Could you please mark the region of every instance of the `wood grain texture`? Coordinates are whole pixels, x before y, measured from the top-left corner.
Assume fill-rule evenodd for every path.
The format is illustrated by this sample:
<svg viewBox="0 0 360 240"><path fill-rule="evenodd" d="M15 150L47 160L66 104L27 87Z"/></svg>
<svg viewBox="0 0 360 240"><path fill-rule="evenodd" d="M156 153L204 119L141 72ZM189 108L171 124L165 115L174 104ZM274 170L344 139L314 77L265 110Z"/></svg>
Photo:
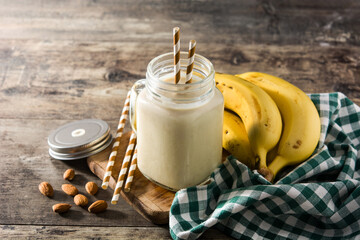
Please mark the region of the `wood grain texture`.
<svg viewBox="0 0 360 240"><path fill-rule="evenodd" d="M47 137L52 130L67 122L87 118L98 118L107 121L114 134L126 94L135 80L145 77L146 64L154 57L162 53L172 51L172 27L177 26L181 27L183 44L194 38L197 42L197 52L212 60L217 71L227 73L240 73L248 71L263 71L284 78L309 93L341 91L360 106L360 2L355 0L299 0L295 1L279 0L202 1L126 0L98 0L94 1L80 0L48 1L0 0L0 169L0 200L1 204L0 219L0 237L23 238L36 234L37 238L47 239L51 237L72 236L76 238L106 238L130 236L134 239L145 238L169 238L168 227L160 227L150 223L123 200L102 214L94 215L75 205L68 214L60 216L51 212L51 205L60 201L72 203L72 199L60 191L63 172L68 168L73 167L77 173L74 183L82 192L87 181L94 181L100 185L101 180L88 169L86 160L61 162L51 159L47 153ZM52 200L42 196L37 189L38 183L46 180L53 184L56 193ZM98 199L111 199L112 192L100 190L90 201ZM204 234L204 239L223 238L222 234L214 229ZM130 130L128 125L124 131Z"/></svg>
<svg viewBox="0 0 360 240"><path fill-rule="evenodd" d="M158 44L155 49L146 44L134 43L104 43L70 44L62 42L14 41L12 46L0 41L0 66L2 70L3 80L0 85L0 118L64 119L101 118L105 120L112 120L119 115L122 107L122 102L131 86L137 80L145 77L147 62L159 54L166 48L165 44ZM335 46L315 47L292 45L275 46L259 45L237 45L207 44L206 48L198 46L198 53L206 56L212 61L217 71L227 73L240 73L248 71L261 71L281 77L296 85L308 93L341 91L356 103L360 105L360 90L359 86L360 66L360 47L339 47ZM109 52L108 48L114 49ZM208 47L212 50L207 51Z"/></svg>
<svg viewBox="0 0 360 240"><path fill-rule="evenodd" d="M48 226L26 225L0 225L0 238L3 239L72 239L123 239L131 240L140 239L147 239L151 240L158 239L160 240L165 239L171 239L168 229L165 227L96 227L70 226ZM213 229L208 229L199 239L222 240L227 240L231 238Z"/></svg>
<svg viewBox="0 0 360 240"><path fill-rule="evenodd" d="M34 39L84 41L145 42L158 42L171 43L171 29L175 26L179 26L182 30L182 39L187 42L191 39L195 39L200 43L207 43L230 44L237 43L294 44L344 44L359 45L360 21L358 17L360 13L360 2L352 0L321 0L315 1L307 0L291 1L281 0L277 1L263 0L250 1L246 0L237 1L225 0L220 2L215 0L207 1L177 1L170 3L164 0L154 0L150 1L136 0L110 1L101 0L97 1L78 0L54 1L48 1L34 0L30 5L23 1L11 1L1 0L0 14L2 18L0 30L0 35L4 39Z"/></svg>

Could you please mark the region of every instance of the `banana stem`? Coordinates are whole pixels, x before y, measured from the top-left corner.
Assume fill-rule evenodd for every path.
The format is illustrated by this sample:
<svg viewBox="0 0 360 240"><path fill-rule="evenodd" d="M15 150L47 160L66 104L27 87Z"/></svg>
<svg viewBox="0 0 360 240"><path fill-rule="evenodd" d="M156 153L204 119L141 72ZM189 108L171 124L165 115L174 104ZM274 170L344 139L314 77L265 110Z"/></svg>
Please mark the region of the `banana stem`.
<svg viewBox="0 0 360 240"><path fill-rule="evenodd" d="M262 168L266 168L267 170L267 167L268 169L266 160L267 152L265 149L259 149L258 152L258 157L260 160L259 168L261 169Z"/></svg>
<svg viewBox="0 0 360 240"><path fill-rule="evenodd" d="M273 179L270 181L273 181L276 176L281 169L288 165L288 161L283 157L279 155L275 157L275 158L270 164L268 168L272 173L273 175Z"/></svg>

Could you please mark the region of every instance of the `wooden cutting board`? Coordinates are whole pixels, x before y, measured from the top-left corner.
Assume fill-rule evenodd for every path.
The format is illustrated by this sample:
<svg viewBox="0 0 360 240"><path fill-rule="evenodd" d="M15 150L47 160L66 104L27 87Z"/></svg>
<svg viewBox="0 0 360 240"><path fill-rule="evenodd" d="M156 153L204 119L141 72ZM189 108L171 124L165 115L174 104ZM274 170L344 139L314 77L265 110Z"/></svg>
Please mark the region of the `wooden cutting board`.
<svg viewBox="0 0 360 240"><path fill-rule="evenodd" d="M169 218L169 212L175 193L158 186L150 181L142 175L140 171L137 168L136 170L130 192L121 191L120 196L146 219L156 224L168 224ZM107 164L108 158L111 152L112 144L103 151L95 155L88 157L87 162L90 170L102 180L104 176ZM122 136L113 171L109 183L110 188L114 189L116 184L117 179L130 137L131 133L129 132Z"/></svg>

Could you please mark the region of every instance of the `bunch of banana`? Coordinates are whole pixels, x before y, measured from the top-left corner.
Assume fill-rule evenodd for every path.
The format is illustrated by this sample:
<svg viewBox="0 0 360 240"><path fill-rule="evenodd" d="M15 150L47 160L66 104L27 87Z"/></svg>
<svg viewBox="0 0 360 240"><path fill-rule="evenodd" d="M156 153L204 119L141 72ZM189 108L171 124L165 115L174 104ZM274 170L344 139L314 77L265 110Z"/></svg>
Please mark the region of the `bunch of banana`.
<svg viewBox="0 0 360 240"><path fill-rule="evenodd" d="M216 86L222 93L224 97L225 107L238 115L242 121L251 147L254 157L247 152L243 153L246 160L244 160L250 168L267 169L266 156L269 150L275 147L280 138L282 130L282 122L280 113L275 103L272 99L266 92L256 85L238 77L232 75L216 73L215 78ZM240 148L236 150L233 143L245 143L243 136L239 135L245 135L241 129L234 131L232 127L236 124L240 126L239 120L236 122L230 113L225 113L224 119L225 126L224 133L226 135L226 130L232 134L224 136L223 147L232 154L237 156L241 155ZM248 148L247 144L243 144L241 149Z"/></svg>
<svg viewBox="0 0 360 240"><path fill-rule="evenodd" d="M271 182L278 173L283 167L301 163L307 159L314 151L319 140L320 134L320 119L317 111L314 105L308 96L298 88L284 80L267 74L254 72L250 72L234 76L217 73L215 75L216 86L223 94L225 102L225 108L231 111L224 111L224 120L223 147L239 160L251 168L255 168ZM272 162L267 166L268 161Z"/></svg>
<svg viewBox="0 0 360 240"><path fill-rule="evenodd" d="M281 138L276 149L276 156L269 165L269 169L274 177L283 167L298 164L307 159L314 151L319 141L321 126L318 112L310 98L301 90L283 79L262 73L254 72L249 72L247 73L239 74L238 76L260 87L267 92L276 103L281 113L283 122L283 130Z"/></svg>

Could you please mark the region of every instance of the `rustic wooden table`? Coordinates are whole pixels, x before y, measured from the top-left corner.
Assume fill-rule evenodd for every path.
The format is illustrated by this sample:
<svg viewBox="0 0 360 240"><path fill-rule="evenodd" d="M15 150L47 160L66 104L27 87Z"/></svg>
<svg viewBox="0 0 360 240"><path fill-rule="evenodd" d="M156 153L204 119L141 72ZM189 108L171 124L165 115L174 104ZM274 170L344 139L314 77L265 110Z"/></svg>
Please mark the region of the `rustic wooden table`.
<svg viewBox="0 0 360 240"><path fill-rule="evenodd" d="M86 160L74 161L59 161L51 159L48 154L47 137L52 130L65 123L86 118L102 119L109 123L114 133L126 93L136 80L144 77L148 61L161 53L172 51L172 28L177 25L181 28L183 47L191 39L197 39L197 52L209 58L215 66L216 71L235 74L252 70L266 72L286 79L309 93L341 91L356 103L360 105L360 2L355 0L285 1L178 1L151 0L95 1L77 0L55 1L12 1L0 0L0 220L0 238L12 237L17 238L31 237L42 238L83 238L166 239L170 238L168 226L158 226L147 221L122 200L102 214L94 215L76 206L67 214L59 215L52 212L51 205L61 201L71 203L72 199L61 192L62 174L68 168L74 168L78 174L73 184L81 187L88 181L102 182L87 167ZM44 180L53 184L57 197L52 199L42 196L38 190L38 184ZM225 235L215 229L205 232L204 239L224 239ZM112 191L101 190L98 195L89 200L104 199L110 202Z"/></svg>

